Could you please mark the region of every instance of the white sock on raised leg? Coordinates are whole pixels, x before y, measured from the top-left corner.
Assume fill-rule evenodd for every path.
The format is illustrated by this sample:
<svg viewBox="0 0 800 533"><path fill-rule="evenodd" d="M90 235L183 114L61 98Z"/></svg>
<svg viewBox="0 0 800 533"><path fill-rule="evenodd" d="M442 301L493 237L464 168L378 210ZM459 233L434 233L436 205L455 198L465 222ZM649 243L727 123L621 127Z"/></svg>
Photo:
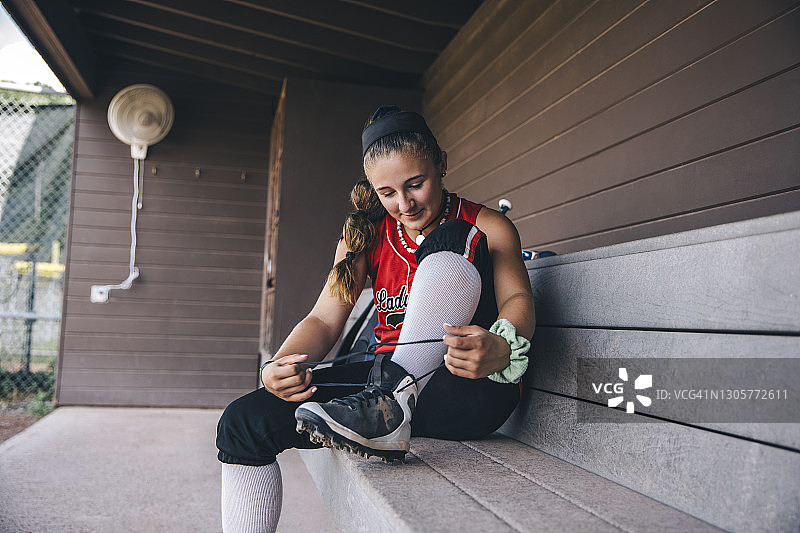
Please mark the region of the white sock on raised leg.
<svg viewBox="0 0 800 533"><path fill-rule="evenodd" d="M222 524L224 533L274 533L277 527L282 505L282 480L279 465L277 461L263 466L252 466L222 463Z"/></svg>
<svg viewBox="0 0 800 533"><path fill-rule="evenodd" d="M453 252L441 251L426 256L419 266L414 277L401 333L398 342L405 342L425 339L442 338L445 334L443 323L461 326L469 324L477 308L481 292L481 280L478 271L466 258ZM408 372L417 378L433 370L442 362L448 347L442 343L398 345L391 360L400 365ZM431 377L427 376L419 381L417 385L420 391Z"/></svg>

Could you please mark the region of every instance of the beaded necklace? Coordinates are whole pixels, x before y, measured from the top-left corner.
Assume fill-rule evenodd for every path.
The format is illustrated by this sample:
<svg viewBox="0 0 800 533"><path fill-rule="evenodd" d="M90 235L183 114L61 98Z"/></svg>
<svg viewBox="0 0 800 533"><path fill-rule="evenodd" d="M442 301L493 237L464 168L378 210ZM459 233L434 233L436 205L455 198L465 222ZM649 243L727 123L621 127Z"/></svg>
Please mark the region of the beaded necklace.
<svg viewBox="0 0 800 533"><path fill-rule="evenodd" d="M443 195L444 197L443 202L444 204L443 215L439 223L439 225L443 224L447 219L450 213L450 203L451 201L450 196L447 190L443 190ZM396 223L398 235L402 246L412 255L416 252L410 248L403 234L403 227L399 219ZM420 235L414 240L418 246L424 241L425 237L421 232Z"/></svg>

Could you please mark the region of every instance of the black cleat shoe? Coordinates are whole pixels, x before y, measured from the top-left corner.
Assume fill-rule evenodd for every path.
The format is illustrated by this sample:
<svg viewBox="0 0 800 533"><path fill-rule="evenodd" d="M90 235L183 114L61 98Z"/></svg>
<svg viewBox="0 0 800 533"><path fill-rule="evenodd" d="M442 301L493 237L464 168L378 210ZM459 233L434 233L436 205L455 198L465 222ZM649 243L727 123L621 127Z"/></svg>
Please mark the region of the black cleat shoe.
<svg viewBox="0 0 800 533"><path fill-rule="evenodd" d="M298 433L308 432L312 442L366 456L378 456L388 462L403 459L410 446L411 419L417 400L417 387L413 377L398 364L378 357L369 384L362 392L342 398L334 399L326 403L307 402L298 407L295 414Z"/></svg>

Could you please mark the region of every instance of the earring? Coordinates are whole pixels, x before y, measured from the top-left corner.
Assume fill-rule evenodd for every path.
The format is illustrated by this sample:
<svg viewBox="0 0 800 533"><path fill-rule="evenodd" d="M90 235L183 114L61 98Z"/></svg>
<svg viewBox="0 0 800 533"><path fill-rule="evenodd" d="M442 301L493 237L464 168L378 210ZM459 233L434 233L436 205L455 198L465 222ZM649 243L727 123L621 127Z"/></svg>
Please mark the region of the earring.
<svg viewBox="0 0 800 533"><path fill-rule="evenodd" d="M441 173L441 177L445 177L447 173L448 172L444 171Z"/></svg>

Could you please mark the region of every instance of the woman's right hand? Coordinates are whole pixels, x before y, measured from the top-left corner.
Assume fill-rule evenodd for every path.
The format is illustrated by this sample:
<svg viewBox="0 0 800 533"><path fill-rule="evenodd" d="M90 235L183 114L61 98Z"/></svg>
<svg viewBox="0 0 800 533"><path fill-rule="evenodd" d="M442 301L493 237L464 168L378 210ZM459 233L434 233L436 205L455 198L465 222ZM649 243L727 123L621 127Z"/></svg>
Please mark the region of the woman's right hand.
<svg viewBox="0 0 800 533"><path fill-rule="evenodd" d="M280 358L265 366L261 374L261 380L266 389L276 396L286 401L295 402L302 402L308 400L316 390L316 387L310 387L312 376L311 369L302 364L309 357L304 354L292 354Z"/></svg>

